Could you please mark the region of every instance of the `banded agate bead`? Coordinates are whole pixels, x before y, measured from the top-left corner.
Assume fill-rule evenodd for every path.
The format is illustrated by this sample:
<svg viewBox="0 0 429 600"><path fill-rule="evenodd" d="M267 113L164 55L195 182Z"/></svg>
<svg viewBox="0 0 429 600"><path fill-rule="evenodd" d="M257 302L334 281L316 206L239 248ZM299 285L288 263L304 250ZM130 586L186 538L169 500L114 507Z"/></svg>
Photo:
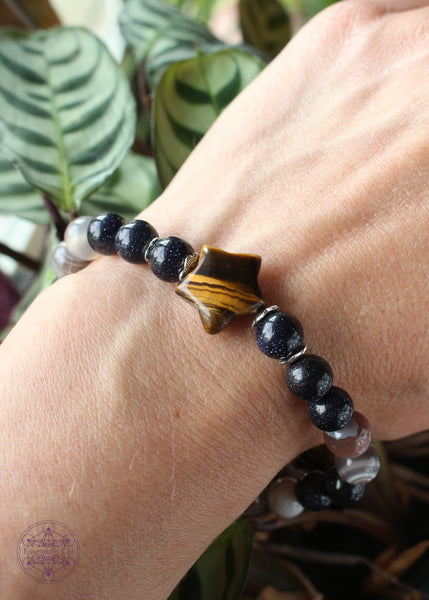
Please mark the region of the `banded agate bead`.
<svg viewBox="0 0 429 600"><path fill-rule="evenodd" d="M355 411L353 417L346 426L339 430L330 432L325 431L324 436L325 443L328 448L334 455L346 458L353 458L361 455L367 450L370 445L372 437L370 424L366 418L360 413Z"/></svg>
<svg viewBox="0 0 429 600"><path fill-rule="evenodd" d="M380 467L380 458L378 453L374 446L370 446L364 454L353 458L345 458L337 456L335 459L335 466L338 473L342 479L351 484L356 485L366 484L373 480L378 474Z"/></svg>
<svg viewBox="0 0 429 600"><path fill-rule="evenodd" d="M88 261L83 261L79 260L70 254L64 241L58 244L54 249L51 256L51 266L56 275L60 278L69 274L74 273L84 268L88 263Z"/></svg>
<svg viewBox="0 0 429 600"><path fill-rule="evenodd" d="M295 517L302 513L304 509L303 505L299 501L296 495L295 489L297 483L295 479L288 477L280 478L273 482L269 487L267 495L267 503L270 510L280 517L287 519Z"/></svg>
<svg viewBox="0 0 429 600"><path fill-rule="evenodd" d="M96 258L97 254L89 244L87 235L89 223L94 219L90 216L80 216L69 223L64 234L64 239L68 252L77 259L83 261L90 261Z"/></svg>

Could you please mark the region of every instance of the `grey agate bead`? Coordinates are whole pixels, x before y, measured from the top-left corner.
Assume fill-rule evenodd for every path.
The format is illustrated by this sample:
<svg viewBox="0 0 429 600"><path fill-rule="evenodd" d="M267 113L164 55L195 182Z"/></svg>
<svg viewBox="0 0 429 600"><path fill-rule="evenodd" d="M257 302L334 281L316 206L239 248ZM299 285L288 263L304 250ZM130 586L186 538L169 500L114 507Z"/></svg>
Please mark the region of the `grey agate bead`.
<svg viewBox="0 0 429 600"><path fill-rule="evenodd" d="M74 273L84 268L88 263L88 261L84 261L77 259L71 255L67 248L65 241L59 243L53 251L51 257L51 265L56 275L60 278L69 274Z"/></svg>
<svg viewBox="0 0 429 600"><path fill-rule="evenodd" d="M289 519L297 516L303 512L304 508L298 500L295 493L296 482L293 478L286 477L277 480L270 485L267 497L267 502L269 509L281 518Z"/></svg>
<svg viewBox="0 0 429 600"><path fill-rule="evenodd" d="M89 224L94 218L90 216L80 216L69 223L65 231L64 238L68 251L72 256L81 261L90 261L96 258L97 254L89 244L87 234Z"/></svg>
<svg viewBox="0 0 429 600"><path fill-rule="evenodd" d="M370 446L366 452L359 456L354 458L345 458L337 456L335 458L335 467L340 477L348 483L355 485L366 484L372 481L378 474L380 467L380 458L375 446Z"/></svg>

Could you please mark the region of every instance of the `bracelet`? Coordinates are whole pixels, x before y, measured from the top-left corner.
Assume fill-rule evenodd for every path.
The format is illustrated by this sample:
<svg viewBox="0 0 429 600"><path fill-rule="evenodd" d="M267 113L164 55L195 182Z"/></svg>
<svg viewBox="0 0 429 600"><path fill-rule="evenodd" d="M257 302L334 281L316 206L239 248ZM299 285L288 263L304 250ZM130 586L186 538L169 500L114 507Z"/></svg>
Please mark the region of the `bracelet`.
<svg viewBox="0 0 429 600"><path fill-rule="evenodd" d="M332 369L326 360L316 355L307 354L302 327L298 320L274 306L265 307L257 281L262 257L250 254L235 254L205 245L198 255L189 244L176 237L159 238L154 228L144 220L135 220L128 223L121 217L113 213L105 213L95 218L83 216L70 222L66 229L64 241L59 243L52 253L51 264L58 278L81 270L98 255L118 255L130 263L142 264L147 262L155 275L162 280L176 283L176 292L197 308L205 330L212 335L221 331L234 316L256 314L252 324L257 345L265 355L286 365L286 385L292 394L306 401L309 418L316 427L324 432L324 442L334 457L334 467L325 473L319 470L306 471L298 478L276 477L264 492L269 509L280 517L287 519L297 516L305 509L315 511L330 507L345 507L358 501L364 495L365 485L377 476L380 466L380 458L376 449L371 444L372 437L369 422L363 415L355 411L352 400L346 391L333 385ZM261 494L244 514L252 517L260 504Z"/></svg>

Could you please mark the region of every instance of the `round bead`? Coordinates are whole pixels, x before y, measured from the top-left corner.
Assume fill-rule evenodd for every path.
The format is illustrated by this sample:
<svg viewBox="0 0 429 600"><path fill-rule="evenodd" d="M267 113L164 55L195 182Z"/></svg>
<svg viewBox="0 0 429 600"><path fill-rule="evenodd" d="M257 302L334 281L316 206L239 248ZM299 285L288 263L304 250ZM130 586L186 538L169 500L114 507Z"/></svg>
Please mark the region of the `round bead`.
<svg viewBox="0 0 429 600"><path fill-rule="evenodd" d="M308 413L311 420L316 427L323 431L336 431L341 429L349 423L353 416L353 403L347 392L339 387L333 386L322 398L309 402L307 406Z"/></svg>
<svg viewBox="0 0 429 600"><path fill-rule="evenodd" d="M334 467L327 472L325 482L325 489L332 501L337 506L344 507L352 505L360 500L363 496L365 492L365 485L361 484L357 485L352 485L341 478Z"/></svg>
<svg viewBox="0 0 429 600"><path fill-rule="evenodd" d="M274 311L267 314L266 317L257 323L255 330L256 341L261 351L269 357L277 359L288 359L303 347L303 328L297 319L285 313L278 311Z"/></svg>
<svg viewBox="0 0 429 600"><path fill-rule="evenodd" d="M119 255L128 262L138 264L146 262L144 255L147 248L151 240L157 236L157 232L150 224L143 220L134 220L122 226L117 232L115 240L116 250Z"/></svg>
<svg viewBox="0 0 429 600"><path fill-rule="evenodd" d="M84 268L88 263L88 261L82 261L77 259L69 253L65 241L59 243L53 251L51 257L51 266L55 273L59 278L78 271Z"/></svg>
<svg viewBox="0 0 429 600"><path fill-rule="evenodd" d="M286 382L289 389L294 395L305 400L314 400L320 398L328 392L331 387L333 377L331 368L327 361L318 356L312 355L305 355L292 362L289 366L286 373Z"/></svg>
<svg viewBox="0 0 429 600"><path fill-rule="evenodd" d="M267 494L267 503L270 510L280 517L287 519L298 516L304 509L302 505L297 499L295 490L297 481L292 478L287 477L278 479L269 486Z"/></svg>
<svg viewBox="0 0 429 600"><path fill-rule="evenodd" d="M335 457L335 466L338 473L342 479L351 484L355 485L366 484L373 480L378 474L380 467L380 458L378 453L374 446L370 446L364 454L354 458L349 458Z"/></svg>
<svg viewBox="0 0 429 600"><path fill-rule="evenodd" d="M324 440L326 445L331 452L337 456L348 458L353 458L361 455L367 450L370 445L372 437L370 424L366 418L359 412L354 412L354 415L347 425L341 429L336 431L325 431L324 436Z"/></svg>
<svg viewBox="0 0 429 600"><path fill-rule="evenodd" d="M91 221L89 224L87 233L89 245L98 253L105 255L112 255L116 254L115 237L120 227L125 223L125 219L114 213L104 213Z"/></svg>
<svg viewBox="0 0 429 600"><path fill-rule="evenodd" d="M94 218L90 216L80 216L69 223L65 230L64 237L68 252L78 260L89 261L95 259L97 255L96 253L89 244L87 233L89 224Z"/></svg>
<svg viewBox="0 0 429 600"><path fill-rule="evenodd" d="M298 500L302 505L305 508L312 511L318 511L328 507L331 503L331 500L325 490L325 477L323 472L319 471L310 471L310 472L303 474L298 480L295 491Z"/></svg>
<svg viewBox="0 0 429 600"><path fill-rule="evenodd" d="M159 278L168 282L178 282L180 274L183 268L186 257L194 252L191 246L179 238L172 236L157 240L149 250L148 262L154 274Z"/></svg>

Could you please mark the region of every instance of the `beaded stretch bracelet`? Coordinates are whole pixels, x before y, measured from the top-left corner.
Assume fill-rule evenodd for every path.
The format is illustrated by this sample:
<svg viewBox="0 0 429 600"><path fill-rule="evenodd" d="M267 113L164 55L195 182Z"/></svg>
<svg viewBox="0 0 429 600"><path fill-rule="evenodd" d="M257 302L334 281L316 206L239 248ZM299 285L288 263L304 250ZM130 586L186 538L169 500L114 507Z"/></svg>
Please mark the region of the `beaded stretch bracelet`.
<svg viewBox="0 0 429 600"><path fill-rule="evenodd" d="M319 510L331 506L347 506L359 500L364 495L365 485L376 477L380 467L380 459L376 449L371 444L371 431L369 423L363 415L354 411L353 402L346 391L332 385L333 377L331 366L323 358L306 353L302 327L297 319L283 312L276 306L265 307L257 282L261 261L259 255L233 254L205 245L199 255L183 240L172 236L160 239L152 226L144 220L135 220L128 223L121 217L113 213L104 213L96 218L80 217L69 223L65 233L65 240L54 249L51 260L52 267L59 278L82 269L98 255L118 255L129 262L137 264L148 263L154 274L162 280L176 283L176 292L197 307L205 330L212 334L220 332L234 316L257 313L252 324L258 346L264 354L286 365L286 384L292 394L306 401L308 414L314 425L324 432L325 444L334 456L334 468L325 473L317 470L303 473L297 480L290 477L277 478L271 482L265 494L270 509L282 518L293 518L305 510Z"/></svg>

